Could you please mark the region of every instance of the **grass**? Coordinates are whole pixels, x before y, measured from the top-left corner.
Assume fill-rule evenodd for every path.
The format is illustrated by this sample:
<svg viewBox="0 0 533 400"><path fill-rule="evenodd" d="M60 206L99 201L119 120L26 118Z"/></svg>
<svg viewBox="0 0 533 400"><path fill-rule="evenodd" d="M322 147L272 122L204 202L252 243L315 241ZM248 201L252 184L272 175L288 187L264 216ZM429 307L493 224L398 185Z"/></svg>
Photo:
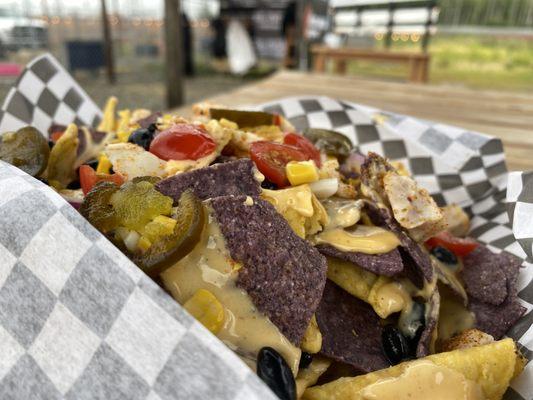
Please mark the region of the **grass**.
<svg viewBox="0 0 533 400"><path fill-rule="evenodd" d="M430 74L430 82L436 84L445 84L460 85L480 89L505 90L531 92L533 88L533 41L522 39L509 39L475 36L449 36L439 35L432 40L429 47L432 58ZM407 72L406 67L393 64L385 64L362 61L355 61L349 65L349 73L391 79L405 79ZM393 44L393 49L397 51L419 51L419 44L410 42L398 42ZM378 41L375 47L380 47L384 44Z"/></svg>

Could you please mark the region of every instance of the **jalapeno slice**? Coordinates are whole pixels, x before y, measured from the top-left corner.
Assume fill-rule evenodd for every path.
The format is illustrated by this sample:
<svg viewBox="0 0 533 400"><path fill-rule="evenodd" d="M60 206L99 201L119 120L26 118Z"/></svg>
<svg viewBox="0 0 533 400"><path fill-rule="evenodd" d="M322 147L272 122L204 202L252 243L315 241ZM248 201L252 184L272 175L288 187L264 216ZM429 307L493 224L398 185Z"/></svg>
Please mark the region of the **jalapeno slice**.
<svg viewBox="0 0 533 400"><path fill-rule="evenodd" d="M13 165L21 169L30 175L37 177L41 175L47 167L50 154L50 150L47 139L34 128L29 126L20 129L15 132L8 132L0 136L0 159Z"/></svg>
<svg viewBox="0 0 533 400"><path fill-rule="evenodd" d="M316 147L325 153L339 158L341 160L348 156L353 148L351 141L344 135L338 132L324 129L307 128L303 133Z"/></svg>
<svg viewBox="0 0 533 400"><path fill-rule="evenodd" d="M276 116L267 112L255 111L249 111L225 109L210 108L210 114L211 118L219 120L224 119L234 122L241 128L249 128L266 125L275 125L276 120Z"/></svg>
<svg viewBox="0 0 533 400"><path fill-rule="evenodd" d="M191 192L188 191L181 195L176 212L174 213L173 217L177 222L173 234L161 237L153 243L151 245L146 252L135 254L131 257L132 261L138 265L145 273L152 277L156 277L165 270L171 267L178 261L189 253L199 241L205 222L205 213L204 208L200 200Z"/></svg>

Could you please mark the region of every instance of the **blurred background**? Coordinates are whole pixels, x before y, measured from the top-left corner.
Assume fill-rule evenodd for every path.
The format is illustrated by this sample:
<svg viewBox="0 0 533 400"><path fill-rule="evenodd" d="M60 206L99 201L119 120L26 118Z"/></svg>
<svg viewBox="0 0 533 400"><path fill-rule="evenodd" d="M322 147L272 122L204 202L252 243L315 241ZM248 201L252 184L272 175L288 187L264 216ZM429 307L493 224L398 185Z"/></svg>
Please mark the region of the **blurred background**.
<svg viewBox="0 0 533 400"><path fill-rule="evenodd" d="M123 107L143 106L156 110L196 101L262 78L281 68L310 69L318 67L329 73L342 73L383 80L407 81L410 64L391 62L385 57L351 57L348 62L337 64L328 61L316 66L312 48L319 43L333 49L354 48L377 54L384 52L429 54L428 83L504 91L533 92L533 0L441 0L437 1L321 0L295 2L288 0L19 0L0 0L0 98L4 97L25 63L44 51L50 52L64 64L93 98L101 105L110 94L118 96ZM167 92L183 76L183 97L169 99ZM165 52L168 47L176 51ZM173 66L179 60L181 65Z"/></svg>

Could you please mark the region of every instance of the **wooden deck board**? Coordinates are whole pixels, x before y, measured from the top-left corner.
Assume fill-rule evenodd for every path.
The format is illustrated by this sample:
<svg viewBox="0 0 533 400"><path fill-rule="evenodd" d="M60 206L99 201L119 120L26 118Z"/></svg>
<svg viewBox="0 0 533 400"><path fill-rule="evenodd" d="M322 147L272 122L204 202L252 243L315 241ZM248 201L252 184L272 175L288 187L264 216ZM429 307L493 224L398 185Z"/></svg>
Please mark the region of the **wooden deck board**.
<svg viewBox="0 0 533 400"><path fill-rule="evenodd" d="M496 136L503 140L508 166L511 170L533 169L533 95L506 93L491 91L479 91L447 86L437 86L369 80L350 76L339 76L288 71L281 71L266 79L240 88L234 91L215 96L206 100L222 104L240 106L266 102L289 96L312 95L321 95L367 105L385 110L443 123L450 124ZM184 115L190 115L190 105L177 110Z"/></svg>

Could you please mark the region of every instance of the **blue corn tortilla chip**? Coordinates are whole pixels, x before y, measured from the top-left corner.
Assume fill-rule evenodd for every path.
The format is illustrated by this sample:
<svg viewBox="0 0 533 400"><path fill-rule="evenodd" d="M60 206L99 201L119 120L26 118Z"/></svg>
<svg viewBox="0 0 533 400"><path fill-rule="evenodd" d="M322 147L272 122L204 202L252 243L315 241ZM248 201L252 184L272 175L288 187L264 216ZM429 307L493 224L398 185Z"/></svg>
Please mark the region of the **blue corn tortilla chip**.
<svg viewBox="0 0 533 400"><path fill-rule="evenodd" d="M481 245L463 259L464 267L461 275L465 283L465 288L469 296L468 309L474 313L476 321L475 328L492 335L496 339L501 338L520 318L527 310L519 302L517 294L517 282L521 260L510 254L503 252L498 254L494 253L485 246Z"/></svg>
<svg viewBox="0 0 533 400"><path fill-rule="evenodd" d="M399 251L395 249L387 253L374 255L357 252L350 252L342 251L330 245L325 244L321 244L316 246L316 247L321 254L339 259L345 261L353 263L362 268L370 272L377 274L391 277L402 273L404 268Z"/></svg>
<svg viewBox="0 0 533 400"><path fill-rule="evenodd" d="M299 345L313 315L318 307L326 280L327 265L326 260L311 244L296 235L285 220L270 203L259 198L253 199L253 205L248 201L246 196L226 196L213 198L206 203L211 206L215 218L219 224L231 257L244 266L239 271L237 285L246 290L255 306L268 317L293 344Z"/></svg>
<svg viewBox="0 0 533 400"><path fill-rule="evenodd" d="M366 373L385 368L390 366L383 351L382 344L382 327L380 323L380 319L371 307L366 303L354 297L332 282L328 280L325 287L322 299L316 313L317 322L322 336L322 347L320 353L339 362L353 366L358 373Z"/></svg>
<svg viewBox="0 0 533 400"><path fill-rule="evenodd" d="M182 193L189 189L199 198L203 200L220 196L235 195L246 195L255 197L259 195L261 191L259 182L255 179L254 174L255 167L252 161L248 159L241 159L239 160L227 162L179 174L161 181L156 184L157 190L164 194L174 199L176 205Z"/></svg>
<svg viewBox="0 0 533 400"><path fill-rule="evenodd" d="M426 306L427 308L425 319L425 325L420 337L417 347L416 352L416 357L419 358L424 357L431 354L431 345L434 331L437 327L439 317L440 307L440 295L437 288L436 288Z"/></svg>
<svg viewBox="0 0 533 400"><path fill-rule="evenodd" d="M393 218L389 210L375 205L373 203L367 202L364 209L370 219L375 225L388 229L398 236L401 245L398 249L401 256L404 268L404 275L414 283L418 288L423 288L425 282L431 282L434 274L433 267L430 257L426 251L420 245L407 235L407 234Z"/></svg>
<svg viewBox="0 0 533 400"><path fill-rule="evenodd" d="M526 310L519 302L517 296L511 296L502 303L498 305L494 305L474 300L469 303L468 309L474 313L476 319L475 326L478 329L491 335L497 340L501 338L522 316Z"/></svg>
<svg viewBox="0 0 533 400"><path fill-rule="evenodd" d="M162 112L155 112L144 118L137 121L141 129L142 128L147 129L150 125L156 123L158 119L158 118L162 116Z"/></svg>
<svg viewBox="0 0 533 400"><path fill-rule="evenodd" d="M463 268L460 275L464 283L465 289L470 299L475 299L481 302L496 305L503 303L509 295L509 288L512 288L512 282L508 283L508 275L511 280L514 279L512 269L513 259L511 259L504 254L496 254L492 252L484 246L480 245L473 251L463 258ZM518 269L520 264L518 261Z"/></svg>

